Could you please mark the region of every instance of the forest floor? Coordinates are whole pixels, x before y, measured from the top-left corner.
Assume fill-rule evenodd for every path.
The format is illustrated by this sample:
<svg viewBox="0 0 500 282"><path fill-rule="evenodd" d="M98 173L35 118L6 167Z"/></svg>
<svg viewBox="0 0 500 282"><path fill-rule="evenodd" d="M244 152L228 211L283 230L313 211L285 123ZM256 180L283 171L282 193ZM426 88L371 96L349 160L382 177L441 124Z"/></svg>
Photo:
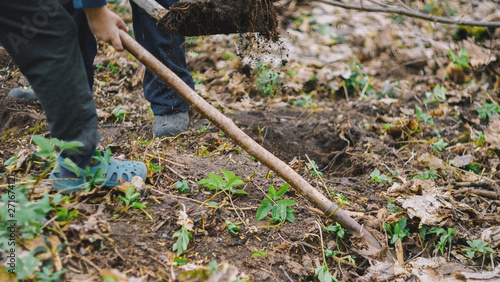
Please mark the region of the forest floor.
<svg viewBox="0 0 500 282"><path fill-rule="evenodd" d="M6 97L12 87L30 87L4 49L0 49L0 181L3 203L0 214L5 221L8 189L16 190L17 212L25 224L17 227L18 279L85 281L300 281L325 280L324 265L337 281L449 281L462 280L499 281L500 275L498 248L500 244L500 60L500 32L493 30L459 28L399 16L343 10L326 4L283 0L276 3L280 17L280 41L266 42L253 35L223 35L186 38L187 65L195 80L197 93L228 117L247 134L292 167L325 196L339 204L393 253L399 255L399 261L382 263L362 257L351 248L351 234L327 218L291 187L280 199L290 204L281 219L278 211L262 216L262 201L273 197L273 185L277 191L287 183L245 152L197 112L192 111L190 129L175 138L153 139L152 132L153 116L142 93L142 78L145 68L131 55L100 43L95 65L96 71L94 95L98 109L101 150L111 149L113 157L144 161L148 166L148 180L133 187L141 195L135 200L128 184L62 196L53 191L47 174L50 158L40 156L40 146L31 139L36 135L51 138L39 103ZM500 5L486 0L474 6L466 1L448 1L451 8L438 10L445 16L455 7L472 20L500 20ZM222 175L223 170L231 171L243 181L238 187L214 190L196 183L214 174ZM110 6L132 25L128 5ZM0 273L0 281L15 281L15 276L6 274L7 264ZM143 210L129 206L134 202L146 205ZM0 251L1 260L7 261L7 252ZM10 236L4 225L1 236Z"/></svg>

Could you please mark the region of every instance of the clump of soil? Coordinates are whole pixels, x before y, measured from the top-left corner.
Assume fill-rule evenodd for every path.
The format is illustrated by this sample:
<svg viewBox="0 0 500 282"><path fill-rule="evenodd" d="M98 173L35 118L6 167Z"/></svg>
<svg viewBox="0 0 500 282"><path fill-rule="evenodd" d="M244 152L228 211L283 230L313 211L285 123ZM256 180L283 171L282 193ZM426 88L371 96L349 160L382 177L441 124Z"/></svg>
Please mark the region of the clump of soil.
<svg viewBox="0 0 500 282"><path fill-rule="evenodd" d="M183 0L172 6L166 14L160 21L165 30L170 33L188 36L253 32L259 32L261 36L271 39L278 39L277 25L278 27L277 13L271 0L235 0L231 1L219 0Z"/></svg>

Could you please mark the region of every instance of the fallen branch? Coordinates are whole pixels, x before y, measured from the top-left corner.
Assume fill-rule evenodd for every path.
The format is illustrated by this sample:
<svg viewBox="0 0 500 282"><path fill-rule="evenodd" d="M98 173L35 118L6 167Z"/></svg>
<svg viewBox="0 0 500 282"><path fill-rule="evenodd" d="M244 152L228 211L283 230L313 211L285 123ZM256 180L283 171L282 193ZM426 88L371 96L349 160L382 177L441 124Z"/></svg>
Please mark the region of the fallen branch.
<svg viewBox="0 0 500 282"><path fill-rule="evenodd" d="M373 12L392 13L425 20L446 24L466 26L487 27L500 27L500 22L496 21L471 21L431 15L420 12L406 8L377 7L370 5L366 6L362 5L358 5L343 3L338 1L328 0L316 0L319 2L330 5L340 7L346 9L350 9L368 12Z"/></svg>
<svg viewBox="0 0 500 282"><path fill-rule="evenodd" d="M332 202L312 186L296 172L286 164L261 146L235 125L233 121L221 113L207 102L195 92L181 79L177 75L164 65L130 36L124 31L120 30L120 37L125 48L159 77L188 102L192 106L225 133L241 147L252 156L272 170L294 188L306 199L322 211L333 220L339 223L346 229L355 235L363 239L363 246L356 251L362 255L368 257L380 254L382 247L378 241L363 227L355 221L343 210L338 208L336 204Z"/></svg>

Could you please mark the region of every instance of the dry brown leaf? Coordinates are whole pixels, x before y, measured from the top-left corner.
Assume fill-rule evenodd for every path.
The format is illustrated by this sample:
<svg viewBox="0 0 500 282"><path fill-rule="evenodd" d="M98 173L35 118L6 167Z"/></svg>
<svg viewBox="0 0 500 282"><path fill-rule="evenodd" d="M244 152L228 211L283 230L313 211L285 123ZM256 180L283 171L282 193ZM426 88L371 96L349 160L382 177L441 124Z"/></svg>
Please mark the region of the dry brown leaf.
<svg viewBox="0 0 500 282"><path fill-rule="evenodd" d="M129 282L129 278L124 274L119 271L120 270L114 269L101 269L100 274L103 278L105 277L113 279L119 282Z"/></svg>

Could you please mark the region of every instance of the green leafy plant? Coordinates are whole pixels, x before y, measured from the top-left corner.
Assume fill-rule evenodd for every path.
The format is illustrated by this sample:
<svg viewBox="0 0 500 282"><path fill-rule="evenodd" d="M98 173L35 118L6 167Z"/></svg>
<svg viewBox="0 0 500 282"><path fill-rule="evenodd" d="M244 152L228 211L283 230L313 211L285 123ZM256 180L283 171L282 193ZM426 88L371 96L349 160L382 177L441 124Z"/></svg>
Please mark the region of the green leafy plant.
<svg viewBox="0 0 500 282"><path fill-rule="evenodd" d="M116 120L124 120L128 112L119 105L114 109L112 110L112 114L115 116Z"/></svg>
<svg viewBox="0 0 500 282"><path fill-rule="evenodd" d="M500 107L498 104L494 103L488 103L484 101L482 107L480 107L476 109L479 114L480 118L484 120L491 120L494 114L499 113L500 113Z"/></svg>
<svg viewBox="0 0 500 282"><path fill-rule="evenodd" d="M440 236L439 241L436 245L436 249L440 251L442 255L443 253L444 255L444 249L448 244L449 246L449 250L451 250L452 236L454 234L456 234L456 232L453 228L449 228L446 230L443 228L438 228L434 227L426 234L436 234L436 236Z"/></svg>
<svg viewBox="0 0 500 282"><path fill-rule="evenodd" d="M344 238L346 231L337 221L335 224L336 225L331 225L324 227L323 226L323 231L337 232L336 233L337 238Z"/></svg>
<svg viewBox="0 0 500 282"><path fill-rule="evenodd" d="M153 219L149 213L145 210L146 206L146 205L140 202L139 203L138 197L139 199L140 193L135 193L135 189L133 186L131 187L125 191L124 196L118 196L118 198L125 206L125 210L124 208L125 213L127 212L129 208L138 209L145 213L152 221Z"/></svg>
<svg viewBox="0 0 500 282"><path fill-rule="evenodd" d="M183 181L178 181L175 185L175 189L180 191L180 192L184 194L188 194L190 191L189 182L186 180L181 180Z"/></svg>
<svg viewBox="0 0 500 282"><path fill-rule="evenodd" d="M394 214L398 212L399 210L399 209L392 201L388 200L387 201L387 209L390 213Z"/></svg>
<svg viewBox="0 0 500 282"><path fill-rule="evenodd" d="M310 172L312 176L315 176L320 175L318 176L323 177L323 173L319 171L319 167L318 166L314 160L311 160L308 166L310 170Z"/></svg>
<svg viewBox="0 0 500 282"><path fill-rule="evenodd" d="M434 87L433 92L426 92L426 100L425 98L423 102L425 106L426 105L438 102L439 103L445 102L446 100L446 95L447 91L445 87L438 84Z"/></svg>
<svg viewBox="0 0 500 282"><path fill-rule="evenodd" d="M63 269L59 271L53 272L52 271L53 266L52 263L49 264L42 267L42 271L38 272L35 272L36 277L37 277L36 281L45 281L58 282L62 281L62 275L67 272L67 269Z"/></svg>
<svg viewBox="0 0 500 282"><path fill-rule="evenodd" d="M433 126L435 125L434 121L431 115L423 112L421 108L417 105L415 105L416 116L417 120L427 123Z"/></svg>
<svg viewBox="0 0 500 282"><path fill-rule="evenodd" d="M293 101L293 106L297 107L306 108L315 108L317 107L317 103L316 103L312 100L313 94L308 94Z"/></svg>
<svg viewBox="0 0 500 282"><path fill-rule="evenodd" d="M326 264L323 264L323 265L317 268L315 268L315 273L317 276L319 281L322 282L337 282L338 280L330 273Z"/></svg>
<svg viewBox="0 0 500 282"><path fill-rule="evenodd" d="M392 179L390 176L379 173L381 172L377 169L375 169L370 175L371 179L377 181L375 182L381 183L385 182L392 183Z"/></svg>
<svg viewBox="0 0 500 282"><path fill-rule="evenodd" d="M402 240L404 238L408 236L409 236L409 229L406 228L407 220L406 216L400 220L391 224L384 223L384 227L391 237L391 244L395 244L395 243L398 238Z"/></svg>
<svg viewBox="0 0 500 282"><path fill-rule="evenodd" d="M281 224L288 220L289 222L294 223L295 218L293 213L294 209L290 207L296 204L296 202L292 200L278 200L289 190L289 185L288 183L284 185L277 191L272 184L268 189L268 199L264 199L261 201L262 205L258 208L256 218L257 220L261 220L266 217L268 217L269 213L271 212L270 220L273 222L277 222Z"/></svg>
<svg viewBox="0 0 500 282"><path fill-rule="evenodd" d="M434 152L441 151L448 146L448 143L444 142L445 141L441 138L438 138L438 141L431 143L431 150Z"/></svg>
<svg viewBox="0 0 500 282"><path fill-rule="evenodd" d="M438 178L436 171L434 168L431 168L431 169L424 171L421 173L417 175L413 176L412 180L413 179L429 180L433 180Z"/></svg>
<svg viewBox="0 0 500 282"><path fill-rule="evenodd" d="M172 238L177 238L177 240L173 245L173 250L177 252L178 257L179 256L184 252L186 251L190 240L192 238L192 234L188 231L184 225L183 225L180 230L173 234Z"/></svg>
<svg viewBox="0 0 500 282"><path fill-rule="evenodd" d="M485 246L489 243L479 240L472 240L474 241L467 240L467 244L470 246L467 248L463 248L462 251L466 253L469 258L472 259L476 256L476 252L482 254L483 262L487 253L497 253L491 248Z"/></svg>
<svg viewBox="0 0 500 282"><path fill-rule="evenodd" d="M225 223L226 223L226 227L231 235L236 236L238 236L239 235L235 232L243 230L245 228L239 227L230 221L228 220L226 220Z"/></svg>
<svg viewBox="0 0 500 282"><path fill-rule="evenodd" d="M460 47L458 55L453 52L452 50L448 50L450 60L453 65L458 68L467 67L469 67L469 62L471 58L467 55L469 50L465 47Z"/></svg>
<svg viewBox="0 0 500 282"><path fill-rule="evenodd" d="M256 251L258 252L254 252L251 256L251 258L262 257L266 257L268 253L267 251Z"/></svg>
<svg viewBox="0 0 500 282"><path fill-rule="evenodd" d="M264 94L269 96L274 94L277 89L279 84L281 80L280 77L280 73L274 71L268 66L264 66L260 65L253 71L258 74L256 81L257 83L257 90Z"/></svg>
<svg viewBox="0 0 500 282"><path fill-rule="evenodd" d="M220 190L228 192L231 194L248 194L242 190L236 190L232 187L240 186L246 183L239 178L242 176L238 176L231 172L221 168L221 171L224 176L224 178L216 174L212 173L207 174L207 178L202 179L196 183L212 190Z"/></svg>

